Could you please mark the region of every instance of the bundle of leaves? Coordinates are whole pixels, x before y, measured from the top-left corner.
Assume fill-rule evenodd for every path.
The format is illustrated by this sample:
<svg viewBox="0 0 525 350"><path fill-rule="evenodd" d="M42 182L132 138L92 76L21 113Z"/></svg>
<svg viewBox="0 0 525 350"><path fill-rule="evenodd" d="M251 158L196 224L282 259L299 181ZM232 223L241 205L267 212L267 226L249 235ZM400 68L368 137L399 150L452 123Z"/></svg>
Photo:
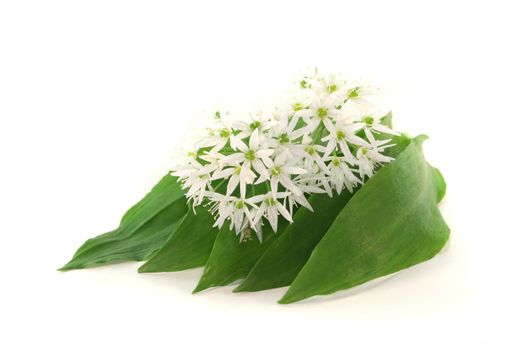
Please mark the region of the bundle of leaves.
<svg viewBox="0 0 525 350"><path fill-rule="evenodd" d="M392 130L392 115L376 111L368 98L370 89L356 84L349 84L337 77L323 77L315 73L300 80L298 93L287 106L267 114L260 114L248 121L227 122L219 112L205 136L197 140L171 173L167 174L148 194L124 215L117 229L86 241L61 271L125 261L145 261L138 272L170 272L205 266L194 292L241 281L233 292L247 292L290 286L279 302L290 303L314 296L334 293L401 270L430 259L442 249L449 236L449 230L437 207L445 193L446 185L441 173L426 162L421 148L426 136L411 138Z"/></svg>

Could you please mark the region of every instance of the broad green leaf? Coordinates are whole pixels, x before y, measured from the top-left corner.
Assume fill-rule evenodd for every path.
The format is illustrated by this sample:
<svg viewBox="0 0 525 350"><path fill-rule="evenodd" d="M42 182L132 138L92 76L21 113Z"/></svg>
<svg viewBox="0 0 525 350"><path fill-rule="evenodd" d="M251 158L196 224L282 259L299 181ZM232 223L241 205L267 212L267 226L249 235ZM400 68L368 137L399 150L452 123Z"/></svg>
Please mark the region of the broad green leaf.
<svg viewBox="0 0 525 350"><path fill-rule="evenodd" d="M425 161L421 148L421 142L427 137L417 137L395 160L378 171L352 198L339 214L287 291L279 303L291 303L317 295L329 294L361 284L373 279L393 273L430 259L442 249L449 236L449 230L436 205L445 188L435 181L442 181L442 177Z"/></svg>
<svg viewBox="0 0 525 350"><path fill-rule="evenodd" d="M331 198L324 194L311 196L309 200L314 209L313 213L304 207L300 208L294 216L294 223L286 228L283 233L264 253L254 266L244 281L236 288L233 292L255 291L286 286L290 285L308 259L311 253L331 225L333 221L352 196L346 190L342 195ZM406 136L399 136L394 139L395 146L388 149L388 156L397 157L410 143L410 139ZM391 115L390 113L381 120L391 124Z"/></svg>
<svg viewBox="0 0 525 350"><path fill-rule="evenodd" d="M188 209L185 202L184 193L174 177L167 174L144 198L130 209L123 217L119 227L115 230L90 239L81 246L70 261L59 270L63 271L88 267L106 263L112 263L133 260L144 260L161 247L174 230L180 218L184 216Z"/></svg>
<svg viewBox="0 0 525 350"><path fill-rule="evenodd" d="M229 229L228 225L224 225L218 233L214 243L213 248L204 268L203 273L196 287L193 292L194 293L213 287L227 285L237 280L244 278L259 258L264 252L274 241L281 231L287 226L285 222L279 221L278 232L274 234L269 224L263 225L263 239L261 243L252 233L249 239L240 242L239 237Z"/></svg>
<svg viewBox="0 0 525 350"><path fill-rule="evenodd" d="M379 134L377 139L391 138L394 146L386 149L383 154L392 157L397 158L399 154L401 154L412 141L410 137L406 135L394 136L383 134ZM446 184L442 174L438 169L428 165L432 169L435 182L436 189L436 193L438 200L438 204L442 200L445 194L446 190ZM390 113L383 117L382 122L386 122L390 120L390 125L391 127L391 113ZM390 116L390 119L386 118ZM384 124L388 126L389 124Z"/></svg>
<svg viewBox="0 0 525 350"><path fill-rule="evenodd" d="M199 206L195 208L195 214L190 210L172 235L162 247L152 258L139 268L139 272L161 272L178 271L190 268L201 266L205 264L212 249L218 230L213 227L214 221L213 217L204 206Z"/></svg>
<svg viewBox="0 0 525 350"><path fill-rule="evenodd" d="M294 220L265 252L253 267L244 281L236 288L233 292L255 291L280 287L289 285L306 262L311 252L323 236L339 212L348 201L351 195L347 190L340 195L332 198L324 194L313 195L308 199L314 210L313 214L305 207L299 208L293 218Z"/></svg>

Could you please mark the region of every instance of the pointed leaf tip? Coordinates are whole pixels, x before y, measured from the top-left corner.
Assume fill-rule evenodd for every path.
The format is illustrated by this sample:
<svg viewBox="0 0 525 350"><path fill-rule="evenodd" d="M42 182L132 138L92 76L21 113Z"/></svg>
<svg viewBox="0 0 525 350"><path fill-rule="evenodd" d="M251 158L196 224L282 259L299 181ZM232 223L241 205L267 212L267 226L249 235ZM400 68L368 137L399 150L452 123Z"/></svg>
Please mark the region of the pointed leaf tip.
<svg viewBox="0 0 525 350"><path fill-rule="evenodd" d="M146 264L141 265L137 270L138 273L146 273L151 272L148 267L148 266L147 262Z"/></svg>
<svg viewBox="0 0 525 350"><path fill-rule="evenodd" d="M425 134L420 134L411 141L415 143L415 144L420 145L426 140L429 139L429 136Z"/></svg>
<svg viewBox="0 0 525 350"><path fill-rule="evenodd" d="M184 196L184 192L173 176L166 175L147 195L124 214L120 225L117 229L87 240L76 252L71 260L59 270L63 271L125 261L134 261L146 259L163 245L171 234L179 219L187 212L188 208Z"/></svg>
<svg viewBox="0 0 525 350"><path fill-rule="evenodd" d="M285 294L282 298L277 301L278 304L285 305L293 303L300 300L301 299L295 299L292 297L287 296L287 294Z"/></svg>
<svg viewBox="0 0 525 350"><path fill-rule="evenodd" d="M77 269L81 269L85 267L80 264L76 264L75 261L75 259L74 258L71 260L63 266L57 269L57 271L65 272Z"/></svg>
<svg viewBox="0 0 525 350"><path fill-rule="evenodd" d="M325 295L356 286L373 279L393 273L430 259L441 250L448 239L450 232L436 205L437 200L440 196L436 194L436 174L424 159L420 145L427 137L423 135L418 137L400 156L377 172L349 202L334 221L330 228L313 251L309 259L279 302L283 304L295 302L318 295Z"/></svg>
<svg viewBox="0 0 525 350"><path fill-rule="evenodd" d="M196 294L209 288L211 287L207 286L206 286L199 284L193 289L192 294Z"/></svg>
<svg viewBox="0 0 525 350"><path fill-rule="evenodd" d="M239 244L239 238L230 230L228 226L224 226L217 234L211 253L207 261L196 291L218 286L224 286L245 278L260 257L264 252L276 239L287 225L284 221L279 223L279 232L275 234L268 224L263 227L263 243L253 236Z"/></svg>
<svg viewBox="0 0 525 350"><path fill-rule="evenodd" d="M290 285L308 259L312 251L324 235L333 221L351 197L351 193L345 191L340 195L336 195L332 197L322 194L313 195L307 200L314 209L313 213L305 207L299 208L294 216L294 224L288 226L276 240L263 254L246 277L234 292L251 292L282 287Z"/></svg>

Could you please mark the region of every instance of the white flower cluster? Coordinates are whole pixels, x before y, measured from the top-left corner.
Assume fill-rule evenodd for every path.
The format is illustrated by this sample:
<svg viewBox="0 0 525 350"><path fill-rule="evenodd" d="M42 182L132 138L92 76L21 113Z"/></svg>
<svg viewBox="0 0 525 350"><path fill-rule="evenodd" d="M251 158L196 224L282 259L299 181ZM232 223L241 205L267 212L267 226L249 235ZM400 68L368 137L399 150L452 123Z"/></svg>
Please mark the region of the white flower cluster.
<svg viewBox="0 0 525 350"><path fill-rule="evenodd" d="M174 170L173 175L178 177L194 206L206 204L216 220L215 226L220 228L226 220L230 220L230 228L242 237L253 230L262 241L262 225L267 221L276 233L280 216L292 223L294 207L301 205L313 211L307 199L311 193L325 193L332 197L334 189L339 195L344 188L351 191L372 175L379 164L386 163L394 159L382 154L385 149L393 145L390 139L378 138L373 134L384 133L394 135L399 134L380 123L380 116L369 98L375 91L367 86L347 83L337 76L323 77L316 72L301 79L288 105L276 109L270 113L260 113L246 121L229 122L217 112L212 126L208 127L208 135L195 143L195 147Z"/></svg>

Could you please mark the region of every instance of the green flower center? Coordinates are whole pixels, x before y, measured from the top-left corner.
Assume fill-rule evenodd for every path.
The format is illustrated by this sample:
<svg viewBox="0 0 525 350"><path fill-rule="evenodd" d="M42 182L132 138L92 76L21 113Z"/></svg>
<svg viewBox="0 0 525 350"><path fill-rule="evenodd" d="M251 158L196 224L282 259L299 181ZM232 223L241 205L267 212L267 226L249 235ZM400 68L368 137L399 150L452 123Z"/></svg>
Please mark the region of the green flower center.
<svg viewBox="0 0 525 350"><path fill-rule="evenodd" d="M325 108L318 108L317 113L318 117L321 119L325 118L328 114L328 110Z"/></svg>
<svg viewBox="0 0 525 350"><path fill-rule="evenodd" d="M332 162L334 166L338 166L336 167L340 166L341 162L339 158L335 158Z"/></svg>
<svg viewBox="0 0 525 350"><path fill-rule="evenodd" d="M235 203L235 207L238 209L242 209L244 206L244 202L241 200L240 200Z"/></svg>
<svg viewBox="0 0 525 350"><path fill-rule="evenodd" d="M366 124L368 126L372 126L374 123L374 118L371 116L367 116L363 118L363 120Z"/></svg>
<svg viewBox="0 0 525 350"><path fill-rule="evenodd" d="M359 97L360 88L358 87L356 87L352 89L348 92L348 95L347 95L349 99L354 99Z"/></svg>
<svg viewBox="0 0 525 350"><path fill-rule="evenodd" d="M268 206L272 206L276 204L276 200L270 197L264 200L264 203L268 205Z"/></svg>
<svg viewBox="0 0 525 350"><path fill-rule="evenodd" d="M300 81L300 87L303 89L305 89L309 87L308 84L308 82L304 79Z"/></svg>
<svg viewBox="0 0 525 350"><path fill-rule="evenodd" d="M293 102L292 107L294 111L299 111L303 109L304 109L304 105L299 102L295 103L294 104Z"/></svg>
<svg viewBox="0 0 525 350"><path fill-rule="evenodd" d="M255 160L256 156L255 157L255 152L252 150L247 150L249 151L245 152L245 158L250 161Z"/></svg>
<svg viewBox="0 0 525 350"><path fill-rule="evenodd" d="M330 94L336 91L337 90L337 86L336 84L332 84L328 86L327 89Z"/></svg>
<svg viewBox="0 0 525 350"><path fill-rule="evenodd" d="M283 133L279 136L279 140L280 144L286 144L290 142L290 140L288 136L288 135Z"/></svg>
<svg viewBox="0 0 525 350"><path fill-rule="evenodd" d="M221 117L221 115L219 111L216 111L215 113L215 117L216 119L220 119Z"/></svg>
<svg viewBox="0 0 525 350"><path fill-rule="evenodd" d="M306 152L310 155L314 155L315 153L315 148L312 146L307 146L306 148Z"/></svg>
<svg viewBox="0 0 525 350"><path fill-rule="evenodd" d="M368 151L368 149L363 147L362 146L361 151L362 155L366 155Z"/></svg>
<svg viewBox="0 0 525 350"><path fill-rule="evenodd" d="M345 133L342 131L337 131L336 135L338 140L338 141L342 141L345 137Z"/></svg>
<svg viewBox="0 0 525 350"><path fill-rule="evenodd" d="M271 173L272 175L277 176L281 173L281 171L280 167L276 166L273 169L272 167Z"/></svg>
<svg viewBox="0 0 525 350"><path fill-rule="evenodd" d="M260 128L261 123L258 121L253 121L249 126L252 131L258 128L259 126Z"/></svg>
<svg viewBox="0 0 525 350"><path fill-rule="evenodd" d="M240 175L241 171L241 167L237 167L234 171L235 176L236 175Z"/></svg>
<svg viewBox="0 0 525 350"><path fill-rule="evenodd" d="M227 129L223 129L219 131L221 132L219 133L221 138L228 138L230 136L231 132Z"/></svg>

